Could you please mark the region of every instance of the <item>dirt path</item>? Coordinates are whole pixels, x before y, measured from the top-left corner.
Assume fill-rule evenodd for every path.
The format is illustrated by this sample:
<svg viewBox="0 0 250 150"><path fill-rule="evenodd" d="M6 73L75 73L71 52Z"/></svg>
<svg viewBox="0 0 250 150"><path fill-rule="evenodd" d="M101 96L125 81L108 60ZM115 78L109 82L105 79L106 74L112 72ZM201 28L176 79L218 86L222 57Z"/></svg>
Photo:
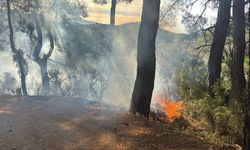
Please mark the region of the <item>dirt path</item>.
<svg viewBox="0 0 250 150"><path fill-rule="evenodd" d="M176 132L166 125L151 121L142 118L130 117L124 114L115 113L115 111L104 105L79 98L55 97L26 97L0 96L0 150L93 150L104 150L102 149L111 150L129 149L156 150L160 149L173 150L195 150L207 150L212 146L196 139Z"/></svg>

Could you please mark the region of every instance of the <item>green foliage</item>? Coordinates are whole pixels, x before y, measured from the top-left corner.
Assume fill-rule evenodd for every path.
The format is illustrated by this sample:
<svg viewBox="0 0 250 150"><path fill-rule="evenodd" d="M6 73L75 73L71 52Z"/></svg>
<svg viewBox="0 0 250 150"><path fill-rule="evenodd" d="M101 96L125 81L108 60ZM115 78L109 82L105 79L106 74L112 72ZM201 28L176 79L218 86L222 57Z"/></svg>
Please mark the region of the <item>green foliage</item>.
<svg viewBox="0 0 250 150"><path fill-rule="evenodd" d="M83 18L88 16L87 7L85 3L80 3L79 1L63 0L61 1L52 1L46 2L47 1L43 2L47 4L51 4L51 5L48 10L45 9L48 9L44 7L43 9L49 12L52 13L52 12L56 14L56 15L61 17L65 19L74 20L80 20L81 17L83 17Z"/></svg>
<svg viewBox="0 0 250 150"><path fill-rule="evenodd" d="M198 99L205 93L206 89L206 70L204 64L205 63L199 62L200 61L194 59L188 62L184 62L183 64L184 64L179 71L177 78L178 93L179 95L183 100L188 99Z"/></svg>
<svg viewBox="0 0 250 150"><path fill-rule="evenodd" d="M17 87L17 80L12 76L13 75L7 72L5 72L3 77L4 78L0 79L0 93L3 94L15 94L16 91L15 91Z"/></svg>
<svg viewBox="0 0 250 150"><path fill-rule="evenodd" d="M184 117L180 117L175 119L174 118L173 122L170 122L171 126L175 127L175 128L183 130L187 129L190 125L189 121L185 118Z"/></svg>
<svg viewBox="0 0 250 150"><path fill-rule="evenodd" d="M52 93L56 95L55 93L57 93L56 90L57 92L59 88L60 91L62 96L63 94L64 96L64 93L62 89L62 84L63 80L61 74L62 73L57 70L51 70L50 72L49 70L49 74L50 82L52 87L51 91L52 89Z"/></svg>
<svg viewBox="0 0 250 150"><path fill-rule="evenodd" d="M230 98L231 91L230 76L230 72L227 64L225 63L222 64L222 76L221 80L217 81L213 88L215 95L213 99L207 94L206 87L206 70L203 69L207 67L204 63L197 61L192 65L185 63L184 69L179 72L177 79L178 93L184 101L185 105L184 116L190 121L197 126L208 132L209 135L204 137L208 140L212 142L216 142L220 141L228 143L236 143L240 144L242 136L242 113L240 104L234 103ZM187 67L192 66L194 67Z"/></svg>

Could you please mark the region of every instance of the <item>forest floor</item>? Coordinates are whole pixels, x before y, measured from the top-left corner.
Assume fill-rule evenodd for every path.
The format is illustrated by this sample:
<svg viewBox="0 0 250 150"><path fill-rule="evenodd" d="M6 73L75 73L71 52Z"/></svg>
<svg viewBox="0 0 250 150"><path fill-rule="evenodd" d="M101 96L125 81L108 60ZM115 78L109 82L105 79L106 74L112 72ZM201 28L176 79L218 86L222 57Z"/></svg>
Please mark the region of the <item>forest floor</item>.
<svg viewBox="0 0 250 150"><path fill-rule="evenodd" d="M104 149L109 150L121 150L125 149L132 150L165 150L208 150L219 149L214 146L196 138L179 132L169 125L134 116L135 115L129 116L125 113L119 113L120 110L113 108L108 105L73 97L28 97L6 96L0 96L0 150L100 150Z"/></svg>

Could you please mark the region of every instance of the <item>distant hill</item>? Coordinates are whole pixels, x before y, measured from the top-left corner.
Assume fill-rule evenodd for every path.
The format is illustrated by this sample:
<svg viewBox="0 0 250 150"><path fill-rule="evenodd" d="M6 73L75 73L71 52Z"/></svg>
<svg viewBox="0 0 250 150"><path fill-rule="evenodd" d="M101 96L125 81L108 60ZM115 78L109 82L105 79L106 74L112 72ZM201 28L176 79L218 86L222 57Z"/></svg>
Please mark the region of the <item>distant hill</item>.
<svg viewBox="0 0 250 150"><path fill-rule="evenodd" d="M76 61L79 56L81 60L85 56L87 57L92 56L97 57L111 51L118 49L126 49L129 51L135 51L136 49L139 26L139 23L130 23L116 26L111 30L109 25L94 23L92 22L88 24L84 22L85 23L71 22L66 22L64 26L66 33L64 37L66 42L66 48L64 45L64 49L67 49L70 54L74 57ZM172 43L178 41L185 41L189 35L184 34L174 33L161 29L159 29L158 33L156 46L162 43ZM157 47L158 51L162 49L162 47Z"/></svg>
<svg viewBox="0 0 250 150"><path fill-rule="evenodd" d="M133 87L133 83L135 79L136 63L137 42L139 27L139 23L130 23L116 26L112 28L108 25L91 23L89 24L85 24L73 22L66 22L63 27L65 32L64 40L66 47L64 47L67 52L68 60L69 64L76 66L77 70L81 73L81 77L98 72L101 74L101 78L107 78L109 84L107 89L104 94L107 99L113 99L110 97L115 97L117 102L125 103L127 105L128 101L124 101L130 99L130 95ZM157 60L156 88L160 89L167 84L172 87L174 92L175 81L174 79L179 63L188 56L185 49L185 42L188 37L189 36L185 34L173 33L159 28L156 45ZM170 90L171 94L168 95L176 95Z"/></svg>

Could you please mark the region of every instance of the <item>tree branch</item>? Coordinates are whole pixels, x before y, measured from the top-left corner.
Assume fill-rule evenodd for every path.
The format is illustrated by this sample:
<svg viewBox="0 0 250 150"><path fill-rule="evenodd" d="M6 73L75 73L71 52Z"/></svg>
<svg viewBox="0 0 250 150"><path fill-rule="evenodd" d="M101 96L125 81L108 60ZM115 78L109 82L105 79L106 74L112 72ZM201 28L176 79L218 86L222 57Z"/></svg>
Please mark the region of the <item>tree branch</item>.
<svg viewBox="0 0 250 150"><path fill-rule="evenodd" d="M197 1L200 1L198 0L194 0L194 1L190 3L186 6L187 8L194 5Z"/></svg>
<svg viewBox="0 0 250 150"><path fill-rule="evenodd" d="M54 49L54 43L53 36L50 29L49 28L48 35L50 43L50 47L49 51L45 56L44 54L44 58L42 58L47 60L52 54Z"/></svg>
<svg viewBox="0 0 250 150"><path fill-rule="evenodd" d="M16 54L17 52L17 50L14 43L14 36L12 24L11 15L11 11L10 0L7 0L7 10L8 22L10 34L9 36L10 38L10 43L12 51Z"/></svg>
<svg viewBox="0 0 250 150"><path fill-rule="evenodd" d="M197 47L194 49L202 49L206 47L212 46L212 44L206 44L208 43L205 44Z"/></svg>
<svg viewBox="0 0 250 150"><path fill-rule="evenodd" d="M42 44L43 40L41 27L40 22L39 16L36 11L34 17L35 20L37 35L38 36L36 45L33 53L33 57L34 57L36 61L41 61L41 58L39 56L42 46Z"/></svg>
<svg viewBox="0 0 250 150"><path fill-rule="evenodd" d="M172 9L179 1L182 1L180 0L176 0L168 9L166 12L166 13Z"/></svg>
<svg viewBox="0 0 250 150"><path fill-rule="evenodd" d="M201 13L195 22L194 25L195 27L197 25L199 20L201 19L207 8L208 3L212 0L207 0L205 4L203 5L205 6L202 11Z"/></svg>
<svg viewBox="0 0 250 150"><path fill-rule="evenodd" d="M183 0L175 0L175 2L171 5L169 6L167 10L164 11L163 17L161 17L161 20L163 20L163 19L169 11L171 11L176 4L177 6L177 2L178 3Z"/></svg>

